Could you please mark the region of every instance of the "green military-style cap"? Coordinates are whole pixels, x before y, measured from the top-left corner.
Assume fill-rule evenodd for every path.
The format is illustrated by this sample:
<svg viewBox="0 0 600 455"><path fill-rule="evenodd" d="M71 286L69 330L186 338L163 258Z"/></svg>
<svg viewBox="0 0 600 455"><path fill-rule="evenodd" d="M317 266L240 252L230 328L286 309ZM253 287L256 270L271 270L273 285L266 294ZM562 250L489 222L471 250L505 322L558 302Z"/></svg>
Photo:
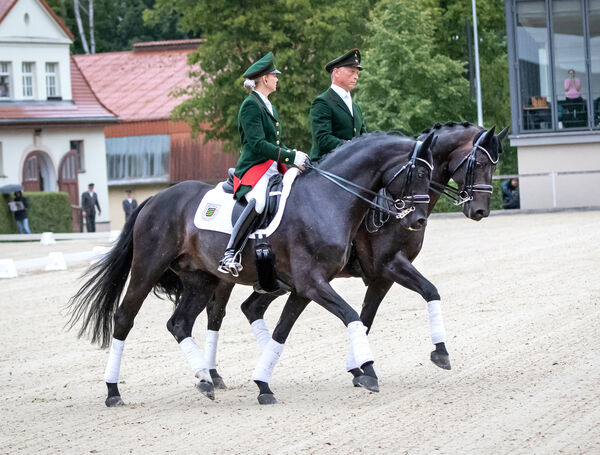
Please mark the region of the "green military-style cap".
<svg viewBox="0 0 600 455"><path fill-rule="evenodd" d="M276 70L275 67L274 57L272 52L269 53L251 65L246 71L243 75L244 78L249 79L254 79L263 75L268 74L280 74L280 71Z"/></svg>
<svg viewBox="0 0 600 455"><path fill-rule="evenodd" d="M326 70L331 73L334 68L346 66L359 68L357 69L362 70L364 69L360 64L361 60L361 56L360 52L358 48L355 48L327 63L325 67Z"/></svg>

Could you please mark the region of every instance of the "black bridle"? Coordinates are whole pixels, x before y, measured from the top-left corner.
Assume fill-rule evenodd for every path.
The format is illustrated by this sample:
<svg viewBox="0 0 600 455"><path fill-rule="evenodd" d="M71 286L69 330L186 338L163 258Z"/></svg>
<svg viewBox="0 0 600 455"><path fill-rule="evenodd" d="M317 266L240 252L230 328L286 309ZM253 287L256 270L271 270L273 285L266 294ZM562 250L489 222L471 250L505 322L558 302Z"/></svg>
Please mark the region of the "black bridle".
<svg viewBox="0 0 600 455"><path fill-rule="evenodd" d="M482 150L493 165L497 164L498 158L494 160L488 150L481 145L482 140L487 135L485 130L479 137L471 150L458 164L450 174L452 179L454 175L463 164L466 164L465 185L463 191L446 184L442 184L432 181L430 185L431 189L437 193L445 196L453 201L457 207L473 200L473 192L480 192L492 194L493 188L491 185L474 183L475 177L476 154L478 150Z"/></svg>
<svg viewBox="0 0 600 455"><path fill-rule="evenodd" d="M367 203L374 209L385 213L388 217L392 216L398 219L402 219L416 209L414 205L420 203L424 203L429 204L430 198L429 194L420 195L406 194L412 183L412 171L415 167L417 161L421 161L427 165L431 174L433 167L431 164L417 156L423 143L422 141L417 141L414 147L410 160L401 167L384 186L384 188L379 193L363 187L341 177L307 163L305 167L313 170L325 178L334 183L341 188ZM393 199L385 190L403 171L407 171L407 179L400 198ZM375 201L369 199L359 194L347 186L353 187L372 196L376 196ZM376 202L382 199L382 203ZM384 201L387 205L381 205ZM390 205L395 209L391 210Z"/></svg>

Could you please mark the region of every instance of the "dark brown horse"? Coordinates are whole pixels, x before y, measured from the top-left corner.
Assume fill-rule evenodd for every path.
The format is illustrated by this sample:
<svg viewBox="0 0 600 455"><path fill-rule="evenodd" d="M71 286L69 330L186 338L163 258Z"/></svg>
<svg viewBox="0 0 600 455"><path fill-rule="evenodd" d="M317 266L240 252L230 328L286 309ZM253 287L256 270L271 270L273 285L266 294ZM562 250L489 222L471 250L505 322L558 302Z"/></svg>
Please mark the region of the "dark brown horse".
<svg viewBox="0 0 600 455"><path fill-rule="evenodd" d="M422 248L425 230L408 230L385 214L372 208L354 239L356 253L337 277L360 276L368 286L360 318L369 331L372 326L378 307L394 282L420 294L427 303L430 322L431 336L435 349L431 354L431 361L441 368L451 369L450 359L445 345L446 337L442 318L441 299L437 288L419 272L412 264ZM437 143L432 147L434 167L429 195L428 216L432 212L442 193L454 198L456 204L462 206L463 213L469 218L478 221L489 215L492 177L501 151L501 143L506 136L507 128L494 137L494 128L488 131L468 123L457 123L436 124L433 129ZM270 336L263 319L264 312L277 295L253 293L241 306L249 321L262 349ZM208 333L212 335L219 330L225 310L223 300L215 299L208 308ZM347 370L354 374L353 383L360 386L363 373L350 351L347 360ZM213 361L211 373L217 386L225 387ZM451 178L457 183L458 189L447 186ZM217 354L208 352L213 360Z"/></svg>
<svg viewBox="0 0 600 455"><path fill-rule="evenodd" d="M380 207L393 215L403 216L399 223L410 229L423 229L427 218L427 204L414 203L426 199L431 175L431 146L433 134L428 135L418 148L416 140L386 133L373 133L358 138L344 145L324 160L319 169L311 169L298 176L291 190L280 226L268 239L276 255L278 276L292 291L278 324L252 376L260 390L259 403L276 402L268 384L272 371L295 321L309 301L313 300L341 319L348 328L353 351L364 373L361 377L361 385L374 390L378 386L365 328L356 312L329 286L329 281L340 272L348 260L351 242L370 205L373 193L385 187L393 208ZM254 242L250 240L243 254L244 269L238 278L218 273L217 266L228 239L227 235L210 231L200 231L193 224L194 214L203 196L212 187L201 182L184 182L165 190L141 204L126 224L115 247L88 272L92 275L71 300L71 325L82 319L81 335L90 332L93 341L111 347L104 378L108 388L107 406L123 405L117 385L124 342L148 293L153 290L164 290L175 299L176 309L166 325L179 344L195 376L201 379L197 387L210 398L214 398L214 389L207 362L190 334L195 320L213 296L217 302L226 302L234 284L254 285L257 281L257 270L253 263ZM130 279L123 301L118 303L130 273ZM321 216L315 216L315 207L319 208Z"/></svg>

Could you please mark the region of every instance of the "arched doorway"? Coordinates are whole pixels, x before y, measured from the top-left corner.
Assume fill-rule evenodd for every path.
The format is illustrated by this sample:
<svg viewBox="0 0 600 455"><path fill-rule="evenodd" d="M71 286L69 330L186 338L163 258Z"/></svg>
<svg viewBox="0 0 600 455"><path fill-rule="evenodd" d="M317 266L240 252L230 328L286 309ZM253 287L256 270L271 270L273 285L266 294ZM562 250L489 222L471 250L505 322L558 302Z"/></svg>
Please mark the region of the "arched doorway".
<svg viewBox="0 0 600 455"><path fill-rule="evenodd" d="M56 173L51 159L44 151L33 151L26 156L23 168L23 186L25 191L47 191L45 192L57 191L57 184Z"/></svg>
<svg viewBox="0 0 600 455"><path fill-rule="evenodd" d="M68 193L72 211L73 227L73 232L81 232L81 209L79 205L78 186L77 174L78 168L78 159L76 150L71 150L64 155L59 166L59 190Z"/></svg>

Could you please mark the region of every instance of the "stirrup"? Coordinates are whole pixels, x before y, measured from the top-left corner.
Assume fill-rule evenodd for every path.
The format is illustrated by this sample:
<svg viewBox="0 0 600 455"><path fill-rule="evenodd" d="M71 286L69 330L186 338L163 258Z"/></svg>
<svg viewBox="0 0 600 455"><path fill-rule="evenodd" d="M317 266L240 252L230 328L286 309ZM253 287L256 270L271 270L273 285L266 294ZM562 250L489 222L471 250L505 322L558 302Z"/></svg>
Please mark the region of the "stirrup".
<svg viewBox="0 0 600 455"><path fill-rule="evenodd" d="M244 269L241 263L241 252L236 253L234 249L229 249L225 251L224 256L221 260L218 267L218 271L225 274L231 273L230 274L235 277L238 277L240 272Z"/></svg>

